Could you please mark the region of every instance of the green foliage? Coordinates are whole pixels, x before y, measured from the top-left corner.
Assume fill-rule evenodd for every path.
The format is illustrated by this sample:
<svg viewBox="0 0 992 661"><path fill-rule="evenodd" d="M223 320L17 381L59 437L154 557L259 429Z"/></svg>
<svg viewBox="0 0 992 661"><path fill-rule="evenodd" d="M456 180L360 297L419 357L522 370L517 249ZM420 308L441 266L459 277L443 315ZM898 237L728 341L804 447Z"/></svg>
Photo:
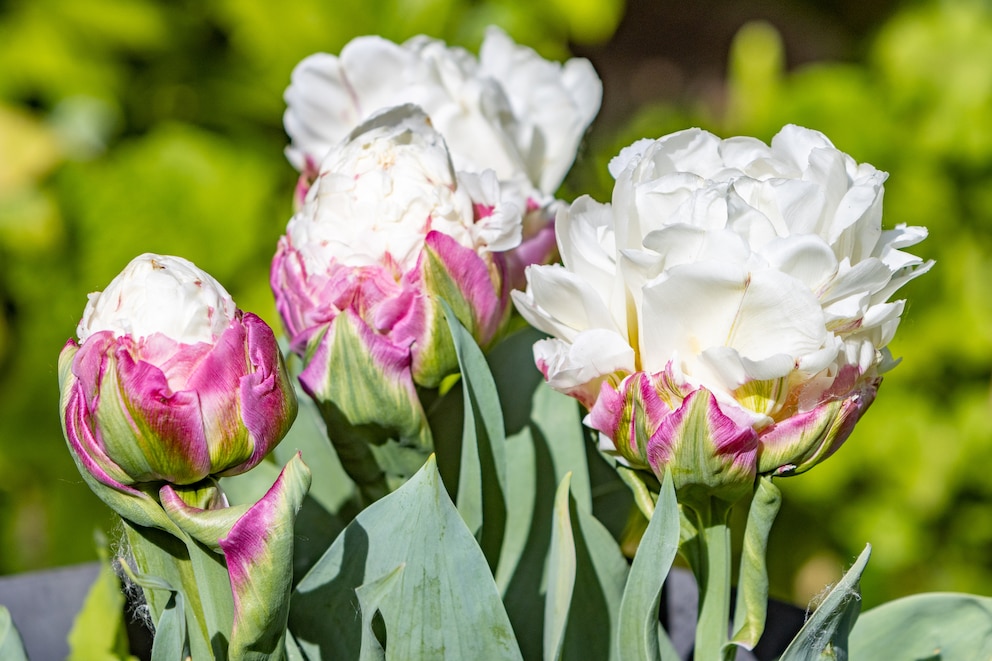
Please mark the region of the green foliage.
<svg viewBox="0 0 992 661"><path fill-rule="evenodd" d="M68 661L117 661L123 659L130 661L134 658L128 654L128 640L123 615L125 604L125 596L122 590L121 582L108 558L109 553L103 548L103 539L100 550L102 564L96 579L90 588L82 607L75 619L68 637L69 653Z"/></svg>
<svg viewBox="0 0 992 661"><path fill-rule="evenodd" d="M621 658L636 658L648 661L658 661L677 657L673 644L659 624L657 616L661 602L663 586L678 550L680 534L680 518L673 480L667 471L666 477L662 482L657 504L638 547L639 551L634 557L624 590L618 616L618 645Z"/></svg>
<svg viewBox="0 0 992 661"><path fill-rule="evenodd" d="M861 614L849 640L851 658L878 658L925 659L933 661L964 661L981 658L989 658L992 653L992 599L965 594L949 593L928 593L895 600Z"/></svg>
<svg viewBox="0 0 992 661"><path fill-rule="evenodd" d="M486 24L497 23L547 56L565 56L569 42L596 43L611 36L624 9L622 0L568 2L401 0L165 2L161 0L25 0L6 3L0 21L0 377L0 574L93 558L90 530L110 524L107 510L82 482L62 440L57 414L56 356L81 314L87 292L101 287L132 257L147 250L183 255L213 273L245 308L276 324L267 279L268 262L289 215L294 174L282 157L281 96L295 62L316 50L335 52L354 35L376 33L399 40L421 31L475 48ZM911 592L940 589L991 593L992 485L986 476L992 461L992 287L992 75L992 9L977 0L930 0L901 9L872 39L864 60L785 69L782 45L771 25L750 25L735 40L725 103L718 109L697 98L639 109L623 126L595 128L586 157L570 177L564 197L587 193L606 201L613 186L605 165L621 146L693 125L768 139L787 121L822 130L843 150L888 172L885 222L928 226L932 237L918 249L938 266L903 290L910 302L891 350L906 360L886 378L880 396L845 447L822 466L796 479L778 481L785 501L769 543L772 594L806 601L809 592L794 587L797 574L814 576L818 589L837 576L813 571L823 557L836 568L872 541L874 560L861 582L869 605ZM616 537L625 524L631 496L599 456L585 453L575 403L540 386L524 352L495 348L514 360L490 359L506 418L506 463L534 468L506 474L506 529L497 555L496 583L525 659L542 655L524 643L544 628L543 559L549 550L555 486L571 470L569 512L572 529L609 544L594 514ZM325 440L316 412L307 408L276 455L278 466L301 447L318 478L299 519L321 535L297 543L297 577L307 570L354 516L354 492ZM274 462L256 468L257 484L239 477L225 485L235 502L252 502L277 474ZM410 571L383 566L359 597L372 606ZM434 430L443 406L464 406L465 395L458 386L429 413ZM447 489L459 484L460 459L450 470L437 458ZM513 419L519 401L536 402L534 419ZM591 616L570 609L566 639ZM507 341L527 344L527 333Z"/></svg>
<svg viewBox="0 0 992 661"><path fill-rule="evenodd" d="M844 576L830 591L781 656L779 661L824 661L848 658L849 636L858 619L861 608L861 595L859 589L859 581L865 569L871 553L870 544L864 550L853 565ZM863 658L855 655L851 658Z"/></svg>
<svg viewBox="0 0 992 661"><path fill-rule="evenodd" d="M369 634L376 611L382 616L391 657L412 659L445 658L515 659L521 657L484 556L445 491L433 458L419 472L396 491L364 509L339 536L312 570L300 581L293 596L289 627L308 658L360 658L377 638ZM362 608L362 619L356 618L353 589ZM464 625L458 628L443 625L455 621Z"/></svg>

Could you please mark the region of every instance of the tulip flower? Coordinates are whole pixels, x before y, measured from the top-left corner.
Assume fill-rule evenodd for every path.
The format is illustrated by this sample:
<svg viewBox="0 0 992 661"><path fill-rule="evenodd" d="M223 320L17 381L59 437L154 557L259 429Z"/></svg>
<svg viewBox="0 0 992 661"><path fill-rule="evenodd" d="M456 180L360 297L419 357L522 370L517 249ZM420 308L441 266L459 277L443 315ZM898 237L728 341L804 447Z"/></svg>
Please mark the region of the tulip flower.
<svg viewBox="0 0 992 661"><path fill-rule="evenodd" d="M145 254L134 259L102 292L91 294L77 331L79 341L69 340L60 355L63 418L67 440L79 464L100 483L127 492L144 483L194 484L208 477L239 474L255 466L285 435L296 416L297 402L272 330L258 317L238 310L229 294L213 278L182 258Z"/></svg>
<svg viewBox="0 0 992 661"><path fill-rule="evenodd" d="M286 154L300 172L319 164L325 155L360 124L382 109L411 102L423 108L448 143L455 169L478 173L493 169L501 181L514 181L521 173L539 193L554 194L571 165L584 132L600 108L602 84L587 59L574 58L562 65L544 60L532 50L516 44L499 28L488 28L478 60L465 51L421 35L399 45L376 36L359 37L346 45L339 56L322 53L311 55L297 65L285 95L287 106L284 122L292 143Z"/></svg>
<svg viewBox="0 0 992 661"><path fill-rule="evenodd" d="M572 164L585 131L600 108L603 86L588 60L575 57L562 64L544 60L531 49L516 44L499 28L489 27L477 59L465 51L421 35L399 45L377 36L358 37L346 45L338 56L322 53L311 55L297 65L285 95L287 106L283 122L292 141L286 155L302 175L296 200L301 203L317 172L317 168L329 150L336 147L353 129L383 109L412 102L422 108L446 142L456 171L478 174L491 170L499 181L503 200L525 211L521 245L507 254L508 276L515 287L523 287L523 268L531 263L546 263L554 256L553 218L560 204L552 198Z"/></svg>
<svg viewBox="0 0 992 661"><path fill-rule="evenodd" d="M401 106L374 117L324 158L315 184L309 189L304 207L291 219L272 264L271 281L279 311L290 337L292 350L306 358L300 380L307 393L344 416L351 425L375 425L409 439L426 439L426 423L415 386L434 387L458 365L440 302L443 298L481 346L492 343L510 310L502 251L517 247L521 237L521 209L500 203L498 182L491 172L455 174L442 136L433 129L425 113L413 106Z"/></svg>
<svg viewBox="0 0 992 661"><path fill-rule="evenodd" d="M886 347L896 331L905 302L889 300L898 288L933 265L901 250L926 238L924 227L881 228L883 183L887 175L838 151L822 133L788 125L768 145L751 137L722 140L698 128L632 144L609 164L616 182L611 205L581 198L558 216L556 230L563 266L531 266L526 292L513 292L520 314L553 337L534 346L535 360L551 386L580 400L590 411L586 423L600 432L604 448L629 465L661 475L670 467L679 493L696 491L732 502L749 492L757 474L787 475L804 472L839 448L874 399L882 374L895 364Z"/></svg>

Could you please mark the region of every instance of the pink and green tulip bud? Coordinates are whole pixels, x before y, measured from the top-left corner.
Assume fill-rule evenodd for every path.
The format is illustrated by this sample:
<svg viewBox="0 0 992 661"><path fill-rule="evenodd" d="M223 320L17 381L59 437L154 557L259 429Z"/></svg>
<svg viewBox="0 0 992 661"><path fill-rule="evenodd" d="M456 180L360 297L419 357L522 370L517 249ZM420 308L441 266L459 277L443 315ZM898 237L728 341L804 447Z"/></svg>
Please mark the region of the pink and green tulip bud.
<svg viewBox="0 0 992 661"><path fill-rule="evenodd" d="M580 400L590 411L586 423L601 432L602 446L628 464L662 475L670 468L680 491L701 489L728 500L746 492L757 474L786 475L804 472L830 455L843 443L874 398L883 373L894 364L886 348L898 325L905 301L889 301L898 288L933 265L901 250L926 238L925 228L900 226L883 232L880 214L885 174L840 152L819 132L788 125L768 145L750 137L722 140L697 128L631 145L609 164L616 183L611 205L581 198L557 217L556 230L563 265L530 267L526 292L513 292L520 314L553 337L535 344L535 360L551 386Z"/></svg>
<svg viewBox="0 0 992 661"><path fill-rule="evenodd" d="M210 476L234 475L252 469L284 437L295 417L298 405L272 330L257 316L237 310L229 294L210 276L182 258L145 254L134 259L102 292L91 294L77 331L79 341L69 340L60 355L63 421L68 442L81 467L102 484L118 489L146 483L194 484Z"/></svg>
<svg viewBox="0 0 992 661"><path fill-rule="evenodd" d="M500 199L499 183L492 173L455 173L442 136L432 128L427 116L415 106L400 106L374 117L326 155L301 210L291 220L272 263L271 282L279 311L290 337L292 350L303 356L306 364L300 378L306 391L322 403L332 402L352 425L376 424L414 439L426 434L426 424L415 387L434 387L457 368L457 359L440 303L444 299L482 347L493 343L510 312L504 251L517 247L522 236L521 208Z"/></svg>

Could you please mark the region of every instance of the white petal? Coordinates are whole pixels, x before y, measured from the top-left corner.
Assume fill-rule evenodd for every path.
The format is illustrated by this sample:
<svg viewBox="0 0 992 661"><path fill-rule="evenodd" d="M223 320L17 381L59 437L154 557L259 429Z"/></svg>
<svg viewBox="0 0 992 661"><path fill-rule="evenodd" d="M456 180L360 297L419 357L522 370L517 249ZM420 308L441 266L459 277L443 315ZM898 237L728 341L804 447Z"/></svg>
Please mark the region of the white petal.
<svg viewBox="0 0 992 661"><path fill-rule="evenodd" d="M748 360L759 361L778 354L785 354L796 358L823 347L827 334L821 307L811 292L799 281L779 272L767 270L749 272L739 265L714 262L702 262L673 268L655 282L644 287L644 306L642 312L642 328L651 330L641 335L642 366L647 370L660 370L673 352L678 352L688 364L692 358L713 347L732 347Z"/></svg>
<svg viewBox="0 0 992 661"><path fill-rule="evenodd" d="M838 268L838 262L831 248L819 236L806 234L791 236L771 241L762 248L761 253L771 266L803 282L812 292L817 292L833 278Z"/></svg>
<svg viewBox="0 0 992 661"><path fill-rule="evenodd" d="M555 222L555 231L562 262L566 269L582 276L598 291L605 293L613 290L617 266L612 206L599 203L586 195L578 199L568 208L559 210Z"/></svg>
<svg viewBox="0 0 992 661"><path fill-rule="evenodd" d="M580 141L587 127L599 109L602 93L601 83L590 63L582 59L570 59L564 66L544 59L530 48L516 44L500 29L490 26L481 47L479 60L480 76L492 78L505 91L514 115L524 129L516 133L517 147L535 184L548 195L557 189L573 161Z"/></svg>
<svg viewBox="0 0 992 661"><path fill-rule="evenodd" d="M810 154L814 149L832 149L833 145L827 137L818 131L813 130L790 124L784 127L772 138L771 147L776 156L785 160L801 171L806 170L809 164Z"/></svg>
<svg viewBox="0 0 992 661"><path fill-rule="evenodd" d="M137 339L160 333L177 342L186 344L211 343L228 327L236 312L234 300L219 282L187 260L179 257L146 253L135 258L100 292L91 293L77 328L77 336L81 342L94 333L111 330L116 338L127 334Z"/></svg>
<svg viewBox="0 0 992 661"><path fill-rule="evenodd" d="M871 258L856 264L849 266L846 260L839 265L838 272L827 288L820 293L820 298L824 305L829 305L837 301L853 295L866 294L871 294L883 288L889 281L892 275L887 266L877 259Z"/></svg>
<svg viewBox="0 0 992 661"><path fill-rule="evenodd" d="M647 150L655 141L651 139L645 138L637 141L626 147L622 148L618 154L609 161L608 170L614 179L618 179L625 169L636 166Z"/></svg>
<svg viewBox="0 0 992 661"><path fill-rule="evenodd" d="M606 298L578 275L572 274L559 265L529 266L526 271L528 286L525 292L512 291L513 300L522 316L535 327L556 337L570 341L581 331L597 328L609 329L625 336L623 321L613 319Z"/></svg>
<svg viewBox="0 0 992 661"><path fill-rule="evenodd" d="M571 343L555 339L538 341L534 346L535 359L543 363L549 385L558 390L564 391L579 387L619 371L633 372L635 368L634 351L621 336L613 332L600 329L594 329L578 334Z"/></svg>
<svg viewBox="0 0 992 661"><path fill-rule="evenodd" d="M750 254L750 250L746 242L738 234L725 230L707 231L699 227L685 224L675 224L648 233L644 238L643 245L659 254L662 259L661 264L663 268L670 268L677 265L700 261L725 261L742 264L746 261Z"/></svg>

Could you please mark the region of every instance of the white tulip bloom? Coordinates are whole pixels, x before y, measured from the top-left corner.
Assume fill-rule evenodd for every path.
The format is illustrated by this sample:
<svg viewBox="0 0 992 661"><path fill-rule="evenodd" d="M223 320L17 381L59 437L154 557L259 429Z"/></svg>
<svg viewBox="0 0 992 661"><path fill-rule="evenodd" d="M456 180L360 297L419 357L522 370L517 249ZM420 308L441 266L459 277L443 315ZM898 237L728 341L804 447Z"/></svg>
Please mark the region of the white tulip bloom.
<svg viewBox="0 0 992 661"><path fill-rule="evenodd" d="M553 336L535 346L535 359L551 386L580 400L592 411L586 421L605 435L607 447L630 463L662 474L688 436L684 424L696 391L708 393L707 417L714 430L713 453L726 455L743 474L801 472L837 449L874 396L880 373L893 364L886 347L896 331L905 301L889 301L898 288L933 265L901 250L926 238L925 228L900 226L884 232L881 227L883 183L887 175L838 151L822 133L788 125L767 145L753 138L720 139L704 130L692 129L627 146L609 165L616 182L611 205L582 198L557 216L556 232L563 265L529 267L527 292L512 292L517 308L530 323Z"/></svg>

